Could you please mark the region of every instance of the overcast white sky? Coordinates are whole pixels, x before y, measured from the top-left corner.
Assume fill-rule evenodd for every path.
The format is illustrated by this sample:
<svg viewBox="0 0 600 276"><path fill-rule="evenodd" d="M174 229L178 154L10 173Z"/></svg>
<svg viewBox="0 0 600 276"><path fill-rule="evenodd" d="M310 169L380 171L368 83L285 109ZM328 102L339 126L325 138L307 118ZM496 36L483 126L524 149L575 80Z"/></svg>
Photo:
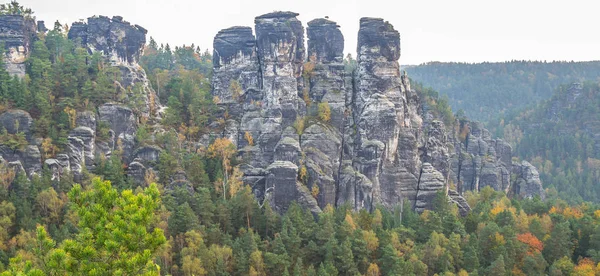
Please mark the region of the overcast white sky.
<svg viewBox="0 0 600 276"><path fill-rule="evenodd" d="M299 19L305 24L312 19L327 16L340 25L346 41L345 52L355 53L360 17L381 17L393 24L401 35L402 55L400 64L417 64L430 61L458 61L471 62L517 60L571 60L580 61L600 59L600 38L598 34L600 2L596 0L505 0L499 1L477 0L387 0L254 0L250 1L236 0L63 0L20 0L21 4L33 9L38 20L45 20L49 29L57 19L64 24L95 15L122 15L126 21L144 26L157 42L171 45L194 44L211 49L214 35L221 29L236 25L253 26L255 16L278 10L287 10L299 13Z"/></svg>

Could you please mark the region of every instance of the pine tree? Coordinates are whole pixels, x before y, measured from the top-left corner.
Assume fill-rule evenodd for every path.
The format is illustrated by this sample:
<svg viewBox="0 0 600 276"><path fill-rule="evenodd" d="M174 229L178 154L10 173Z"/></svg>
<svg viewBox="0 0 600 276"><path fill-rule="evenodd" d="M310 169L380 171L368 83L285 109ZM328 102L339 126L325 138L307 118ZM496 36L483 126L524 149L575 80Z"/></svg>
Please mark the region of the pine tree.
<svg viewBox="0 0 600 276"><path fill-rule="evenodd" d="M551 232L550 237L546 242L543 252L544 257L548 263L553 263L557 260L565 256L567 257L571 257L572 251L571 230L569 226L569 222L564 222L556 223L553 228Z"/></svg>
<svg viewBox="0 0 600 276"><path fill-rule="evenodd" d="M360 275L356 266L353 255L350 240L345 240L347 241L342 242L338 249L336 253L336 259L337 269L341 275Z"/></svg>
<svg viewBox="0 0 600 276"><path fill-rule="evenodd" d="M506 275L505 264L503 255L500 255L495 261L491 263L491 264L488 268L488 273L486 274L490 275L499 276Z"/></svg>

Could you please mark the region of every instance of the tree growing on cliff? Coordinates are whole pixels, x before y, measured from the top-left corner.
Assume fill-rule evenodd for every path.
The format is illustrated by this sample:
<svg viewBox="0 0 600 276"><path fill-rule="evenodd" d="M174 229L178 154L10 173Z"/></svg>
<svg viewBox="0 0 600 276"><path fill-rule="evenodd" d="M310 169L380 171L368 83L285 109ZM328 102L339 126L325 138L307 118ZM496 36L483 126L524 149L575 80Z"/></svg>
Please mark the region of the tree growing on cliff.
<svg viewBox="0 0 600 276"><path fill-rule="evenodd" d="M319 103L318 108L318 116L321 121L326 123L330 121L331 119L331 110L329 105L328 102L324 101L326 102Z"/></svg>
<svg viewBox="0 0 600 276"><path fill-rule="evenodd" d="M237 80L233 80L233 78L230 83L229 89L231 93L233 101L239 101L241 96L243 92L243 90L240 84Z"/></svg>
<svg viewBox="0 0 600 276"><path fill-rule="evenodd" d="M236 148L230 140L226 138L218 138L209 146L208 151L210 158L217 158L221 159L222 169L223 169L224 177L222 181L222 186L223 198L226 199L226 188L228 180L228 177L232 169L230 160L236 152Z"/></svg>

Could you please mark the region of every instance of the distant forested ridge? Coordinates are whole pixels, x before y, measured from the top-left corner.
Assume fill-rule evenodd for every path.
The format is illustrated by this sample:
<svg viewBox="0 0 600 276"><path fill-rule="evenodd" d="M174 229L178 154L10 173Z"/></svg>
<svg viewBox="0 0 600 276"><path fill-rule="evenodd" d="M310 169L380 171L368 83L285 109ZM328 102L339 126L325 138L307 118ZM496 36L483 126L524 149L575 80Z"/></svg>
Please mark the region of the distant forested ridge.
<svg viewBox="0 0 600 276"><path fill-rule="evenodd" d="M516 151L520 158L530 160L539 169L542 181L546 187L555 189L561 197L573 203L585 201L600 202L600 85L596 82L586 82L558 86L552 98L527 111L508 115L502 120L491 122L490 127L495 130L497 135L504 136L505 140L516 146Z"/></svg>
<svg viewBox="0 0 600 276"><path fill-rule="evenodd" d="M529 61L509 61L511 62L490 63L486 62L477 64L432 62L406 68L411 78L440 92L441 95L447 95L453 110L457 111L462 109L469 118L486 122L491 119L499 117L512 110L522 108L550 98L558 85L585 80L597 80L600 76L600 61L580 62L551 62Z"/></svg>

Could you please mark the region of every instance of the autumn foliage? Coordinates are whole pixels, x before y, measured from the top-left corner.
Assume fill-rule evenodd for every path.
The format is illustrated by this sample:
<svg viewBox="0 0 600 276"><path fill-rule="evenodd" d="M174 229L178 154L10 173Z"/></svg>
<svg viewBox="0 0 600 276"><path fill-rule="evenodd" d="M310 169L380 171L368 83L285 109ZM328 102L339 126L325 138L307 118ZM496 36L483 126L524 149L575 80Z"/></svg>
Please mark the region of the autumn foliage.
<svg viewBox="0 0 600 276"><path fill-rule="evenodd" d="M521 234L517 234L517 240L529 246L528 250L528 254L532 254L537 251L537 252L541 252L543 250L544 246L542 242L539 239L529 232Z"/></svg>

